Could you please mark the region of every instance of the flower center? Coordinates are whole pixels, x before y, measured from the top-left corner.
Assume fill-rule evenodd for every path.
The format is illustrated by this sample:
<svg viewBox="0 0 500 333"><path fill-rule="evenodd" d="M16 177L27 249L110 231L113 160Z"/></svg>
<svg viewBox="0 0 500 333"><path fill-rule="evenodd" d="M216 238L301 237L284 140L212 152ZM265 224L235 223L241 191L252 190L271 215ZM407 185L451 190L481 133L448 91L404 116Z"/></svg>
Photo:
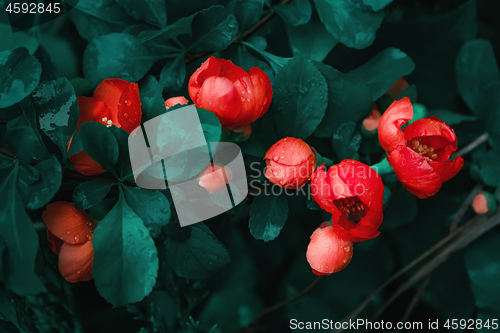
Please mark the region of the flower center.
<svg viewBox="0 0 500 333"><path fill-rule="evenodd" d="M407 147L408 147L423 156L428 162L433 161L438 157L437 153L434 152L435 148L425 145L427 144L422 144L422 139L414 139L407 142Z"/></svg>
<svg viewBox="0 0 500 333"><path fill-rule="evenodd" d="M355 222L359 221L364 217L365 213L365 206L363 202L357 197L352 197L335 200L334 203L339 210L343 213L346 214L349 219Z"/></svg>

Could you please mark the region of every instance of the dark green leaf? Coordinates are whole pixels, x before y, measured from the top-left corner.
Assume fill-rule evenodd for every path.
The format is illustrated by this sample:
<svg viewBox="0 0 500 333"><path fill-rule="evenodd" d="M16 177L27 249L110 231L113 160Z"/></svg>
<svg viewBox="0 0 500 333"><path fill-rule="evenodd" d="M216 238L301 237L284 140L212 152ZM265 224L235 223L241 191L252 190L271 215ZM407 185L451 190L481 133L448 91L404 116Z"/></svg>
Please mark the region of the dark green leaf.
<svg viewBox="0 0 500 333"><path fill-rule="evenodd" d="M312 12L312 7L308 0L294 0L290 2L291 3L274 6L273 9L284 21L294 26L306 24L310 20Z"/></svg>
<svg viewBox="0 0 500 333"><path fill-rule="evenodd" d="M143 221L147 229L149 230L151 237L157 237L161 232L161 228L169 223L171 215L170 204L166 197L160 192L138 188L124 187L125 198L128 204Z"/></svg>
<svg viewBox="0 0 500 333"><path fill-rule="evenodd" d="M37 148L39 148L36 137L31 128L27 125L10 124L20 118L22 122L22 116L9 122L8 121L7 130L4 136L5 144L6 148L10 150L16 157L23 166L29 166Z"/></svg>
<svg viewBox="0 0 500 333"><path fill-rule="evenodd" d="M192 29L193 42L192 47L194 52L207 50L210 51L219 51L224 49L232 43L238 32L238 23L235 18L228 10L221 6L213 6L198 13L194 18L191 25Z"/></svg>
<svg viewBox="0 0 500 333"><path fill-rule="evenodd" d="M258 67L266 73L270 79L272 84L274 80L274 73L270 66L265 62L259 59L253 55L248 52L247 48L241 45L234 44L223 51L223 59L231 59L234 64L242 68L246 71L253 67Z"/></svg>
<svg viewBox="0 0 500 333"><path fill-rule="evenodd" d="M70 140L76 130L79 117L79 110L76 96L72 86L67 78L62 77L52 81L43 81L32 93L31 98L38 120L40 128L59 148L65 157L67 155L67 148Z"/></svg>
<svg viewBox="0 0 500 333"><path fill-rule="evenodd" d="M396 48L388 48L375 56L366 63L349 73L363 78L370 88L373 102L380 97L401 77L412 73L415 67L414 63L408 55Z"/></svg>
<svg viewBox="0 0 500 333"><path fill-rule="evenodd" d="M78 77L71 80L70 81L77 96L84 96L91 95L92 91L92 87L89 82L89 81L83 78Z"/></svg>
<svg viewBox="0 0 500 333"><path fill-rule="evenodd" d="M483 108L482 99L487 98L489 94L494 94L498 95L500 92L500 75L492 45L488 40L483 40L477 39L465 43L460 50L456 59L455 67L457 86L462 98L472 111L485 120L489 115L489 111Z"/></svg>
<svg viewBox="0 0 500 333"><path fill-rule="evenodd" d="M364 81L356 76L348 74L344 74L329 66L318 62L313 62L325 78L328 85L328 105L323 119L317 128L314 134L320 137L331 137L339 125L346 122L356 122L356 123L368 115L371 109L372 102L370 94L370 89Z"/></svg>
<svg viewBox="0 0 500 333"><path fill-rule="evenodd" d="M81 210L86 210L100 202L104 199L109 192L111 188L114 184L101 181L97 180L92 180L81 184L76 187L73 192L73 199L76 209Z"/></svg>
<svg viewBox="0 0 500 333"><path fill-rule="evenodd" d="M466 260L466 266L475 300L475 304L478 311L478 319L487 320L498 319L500 315L500 304L498 300L500 296L500 288L497 282L500 278L500 253L499 249L500 239L500 233L497 231L491 231L489 235L484 237L479 241L475 242L467 251L465 256ZM490 330L486 329L478 330L480 332L486 332Z"/></svg>
<svg viewBox="0 0 500 333"><path fill-rule="evenodd" d="M214 113L204 109L197 108L198 115L201 123L205 138L207 142L217 142L221 139L222 127L218 118Z"/></svg>
<svg viewBox="0 0 500 333"><path fill-rule="evenodd" d="M449 110L443 109L438 109L430 111L430 114L439 118L443 121L450 125L457 125L463 122L477 121L476 120L478 119L474 116L471 116L458 113Z"/></svg>
<svg viewBox="0 0 500 333"><path fill-rule="evenodd" d="M340 160L347 159L353 159L360 146L362 138L360 133L356 128L356 123L352 122L347 122L349 123L344 123L339 126L333 135L332 141L332 145L335 152L337 156Z"/></svg>
<svg viewBox="0 0 500 333"><path fill-rule="evenodd" d="M101 36L116 32L122 32L127 26L132 25L134 21L127 13L124 8L119 5L113 0L103 0L97 2L93 0L67 0L73 5L79 4L69 12L69 16L76 27L81 36L88 41L90 41Z"/></svg>
<svg viewBox="0 0 500 333"><path fill-rule="evenodd" d="M142 43L144 43L153 39L156 38L159 40L165 40L169 39L185 34L191 34L191 26L193 19L196 15L196 13L188 17L181 18L174 23L170 25L159 30L153 31L147 31L140 33L139 37Z"/></svg>
<svg viewBox="0 0 500 333"><path fill-rule="evenodd" d="M149 56L146 49L137 37L127 34L121 33L112 33L95 39L88 45L83 56L83 71L86 77L93 86L97 86L102 81L107 78L118 78L132 82L136 82L142 78L150 68L154 61L160 59L157 57Z"/></svg>
<svg viewBox="0 0 500 333"><path fill-rule="evenodd" d="M327 106L327 100L328 88L325 79L318 69L308 60L304 58L298 57L289 61L280 71L276 76L273 88L274 94L272 103L279 134L283 137L287 136L305 139L312 134L325 115L325 110Z"/></svg>
<svg viewBox="0 0 500 333"><path fill-rule="evenodd" d="M115 168L113 167L118 163L119 149L118 144L116 139L112 132L103 124L95 122L88 122L82 124L79 131L82 145L86 153L104 169L108 171L113 172Z"/></svg>
<svg viewBox="0 0 500 333"><path fill-rule="evenodd" d="M29 217L26 213L20 196L16 188L18 172L17 166L15 166L8 176L0 182L0 211L0 227L2 231L0 237L7 246L7 261L2 264L5 273L4 282L7 288L20 295L36 294L45 291L45 288L35 273L35 260L38 250L38 237L34 229L31 221Z"/></svg>
<svg viewBox="0 0 500 333"><path fill-rule="evenodd" d="M31 130L31 135L35 136L37 142L32 142L31 145L35 151L30 157L35 158L41 160L51 157L45 145L38 125L36 112L29 98L27 98L18 103L23 112L22 116L10 121L7 126L8 129L21 126L28 126ZM16 147L20 147L23 145L16 145Z"/></svg>
<svg viewBox="0 0 500 333"><path fill-rule="evenodd" d="M184 82L185 77L186 73L186 66L184 58L184 54L180 54L177 58L168 62L163 68L161 72L159 83L159 87L170 92L179 90Z"/></svg>
<svg viewBox="0 0 500 333"><path fill-rule="evenodd" d="M265 51L256 46L256 45L249 42L243 42L243 45L247 46L261 55L269 64L273 70L276 75L287 63L291 58L284 58Z"/></svg>
<svg viewBox="0 0 500 333"><path fill-rule="evenodd" d="M479 156L474 155L474 159L475 165L483 182L488 186L497 187L500 183L500 154L493 150L488 151L477 155Z"/></svg>
<svg viewBox="0 0 500 333"><path fill-rule="evenodd" d="M40 64L36 58L29 54L28 50L24 47L20 47L12 51L0 51L0 108L5 108L17 103L26 97L35 89L39 82L42 69Z"/></svg>
<svg viewBox="0 0 500 333"><path fill-rule="evenodd" d="M227 8L229 9L236 18L238 23L240 33L244 33L255 25L259 20L262 14L264 0L237 0L233 1L230 1Z"/></svg>
<svg viewBox="0 0 500 333"><path fill-rule="evenodd" d="M376 32L380 26L384 17L384 12L374 12L366 7L362 6L362 0L344 0L340 1L330 0L314 0L315 4L321 19L328 31L338 40L346 46L357 49L362 49L371 45L374 41Z"/></svg>
<svg viewBox="0 0 500 333"><path fill-rule="evenodd" d="M226 248L212 233L202 222L191 226L191 235L186 241L179 241L169 238L166 241L166 256L169 264L174 270L178 276L188 279L201 279L210 277L215 272L229 263L231 259Z"/></svg>
<svg viewBox="0 0 500 333"><path fill-rule="evenodd" d="M32 56L38 48L39 44L37 40L31 36L23 32L17 32L14 34L11 27L7 24L0 24L0 36L2 36L2 42L0 46L0 51L10 50L11 51L21 46L26 48Z"/></svg>
<svg viewBox="0 0 500 333"><path fill-rule="evenodd" d="M145 122L155 117L163 114L166 112L165 103L161 93L162 89L159 85L158 81L153 75L148 75L140 81L139 86L140 99L142 104L141 108L142 114L142 121Z"/></svg>
<svg viewBox="0 0 500 333"><path fill-rule="evenodd" d="M295 56L303 56L315 61L323 61L338 42L325 28L315 13L307 24L298 26L294 26L287 24L285 26L288 36L290 46Z"/></svg>
<svg viewBox="0 0 500 333"><path fill-rule="evenodd" d="M363 0L363 3L366 5L371 7L374 11L378 11L382 9L392 2L394 0Z"/></svg>
<svg viewBox="0 0 500 333"><path fill-rule="evenodd" d="M117 3L123 7L124 7L128 14L130 14L134 19L139 20L143 20L148 23L156 26L160 28L166 26L167 22L167 6L166 1L162 0L117 0Z"/></svg>
<svg viewBox="0 0 500 333"><path fill-rule="evenodd" d="M278 236L282 229L288 216L288 212L289 210L286 196L282 195L271 195L269 196L264 193L262 193L255 198L251 206L249 224L250 232L254 238L267 242L273 240Z"/></svg>
<svg viewBox="0 0 500 333"><path fill-rule="evenodd" d="M157 250L143 222L126 203L125 199L122 194L117 203L100 223L94 231L94 237L92 241L94 252L93 275L97 289L104 298L114 306L120 306L140 301L151 292L156 281L158 266Z"/></svg>
<svg viewBox="0 0 500 333"><path fill-rule="evenodd" d="M19 177L18 190L27 208L33 210L43 207L50 202L61 186L62 178L62 171L61 166L56 157L52 156L50 159L42 161L33 167L25 168L20 166Z"/></svg>
<svg viewBox="0 0 500 333"><path fill-rule="evenodd" d="M130 134L122 128L118 128L114 126L107 128L112 132L115 137L118 144L118 148L119 154L117 168L121 177L126 177L132 173L132 169L130 159L128 141Z"/></svg>

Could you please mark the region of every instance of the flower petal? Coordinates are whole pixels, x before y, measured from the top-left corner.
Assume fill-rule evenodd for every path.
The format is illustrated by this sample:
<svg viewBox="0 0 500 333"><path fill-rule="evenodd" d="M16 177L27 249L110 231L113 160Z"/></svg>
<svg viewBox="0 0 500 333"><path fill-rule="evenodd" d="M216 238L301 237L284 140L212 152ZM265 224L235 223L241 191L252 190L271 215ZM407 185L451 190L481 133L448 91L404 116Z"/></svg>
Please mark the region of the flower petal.
<svg viewBox="0 0 500 333"><path fill-rule="evenodd" d="M322 209L333 214L339 214L339 209L334 205L334 200L327 177L327 172L325 169L325 163L318 167L311 177L311 191L313 198L318 204Z"/></svg>
<svg viewBox="0 0 500 333"><path fill-rule="evenodd" d="M42 218L49 231L56 237L69 244L82 244L92 239L94 229L97 225L97 221L93 220L85 211L77 210L74 205L64 201L60 201L47 205L46 209L42 214Z"/></svg>
<svg viewBox="0 0 500 333"><path fill-rule="evenodd" d="M106 171L83 150L78 153L69 157L70 161L72 162L74 166L76 171L85 176L91 176L101 174Z"/></svg>
<svg viewBox="0 0 500 333"><path fill-rule="evenodd" d="M130 133L139 126L140 126L142 115L140 98L138 84L136 83L129 83L129 81L118 102L118 114L117 112L118 121L122 128L129 133Z"/></svg>
<svg viewBox="0 0 500 333"><path fill-rule="evenodd" d="M201 88L205 80L209 77L218 77L221 69L221 65L218 59L212 56L204 62L195 72L191 77L188 85L189 87L189 94L192 101L197 105L198 95Z"/></svg>
<svg viewBox="0 0 500 333"><path fill-rule="evenodd" d="M104 102L99 99L91 97L77 97L80 114L78 123L77 130L79 130L81 124L87 122L100 122L108 126L108 121L111 120L111 115L109 109Z"/></svg>
<svg viewBox="0 0 500 333"><path fill-rule="evenodd" d="M63 243L64 243L63 240L62 240L54 235L47 229L47 238L49 242L51 250L57 255L59 255L60 249Z"/></svg>
<svg viewBox="0 0 500 333"><path fill-rule="evenodd" d="M441 178L442 182L446 182L453 177L460 171L464 164L464 161L462 157L458 157L455 159L444 162L429 162L429 165L438 173Z"/></svg>
<svg viewBox="0 0 500 333"><path fill-rule="evenodd" d="M93 276L92 275L93 271L92 267L93 263L93 257L94 251L92 247L92 242L89 241L83 244L75 245L64 243L61 247L59 255L58 267L61 274L67 281L73 283L92 280Z"/></svg>
<svg viewBox="0 0 500 333"><path fill-rule="evenodd" d="M438 173L432 168L422 155L421 155L407 147L402 146L398 146L397 149L391 152L387 159L391 165L397 177L409 192L422 199L435 195L440 189L442 184L442 180Z"/></svg>
<svg viewBox="0 0 500 333"><path fill-rule="evenodd" d="M174 97L170 98L165 101L165 106L167 109L173 106L178 104L183 105L187 105L189 102L185 97L181 96L177 97Z"/></svg>
<svg viewBox="0 0 500 333"><path fill-rule="evenodd" d="M396 149L398 145L406 145L406 140L405 135L400 127L413 118L413 108L409 98L405 96L403 99L393 102L381 117L378 128L378 135L380 143L384 150L389 151Z"/></svg>
<svg viewBox="0 0 500 333"><path fill-rule="evenodd" d="M240 98L234 85L229 79L222 77L209 77L204 82L195 101L196 106L202 108L209 110L215 114L219 119L221 124L225 126L232 126L235 120L241 112L241 103Z"/></svg>
<svg viewBox="0 0 500 333"><path fill-rule="evenodd" d="M404 130L404 134L407 141L421 137L423 138L430 137L428 142L422 142L437 149L444 148L450 144L455 150L457 147L457 138L453 129L447 124L436 117L432 116L417 120L408 125Z"/></svg>

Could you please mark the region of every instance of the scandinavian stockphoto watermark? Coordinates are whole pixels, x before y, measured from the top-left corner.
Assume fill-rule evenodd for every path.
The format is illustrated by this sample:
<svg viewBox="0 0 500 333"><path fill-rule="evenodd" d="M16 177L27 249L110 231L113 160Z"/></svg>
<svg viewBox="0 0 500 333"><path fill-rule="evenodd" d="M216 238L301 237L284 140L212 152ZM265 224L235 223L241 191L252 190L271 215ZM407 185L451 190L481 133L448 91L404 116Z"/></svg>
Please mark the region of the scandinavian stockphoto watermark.
<svg viewBox="0 0 500 333"><path fill-rule="evenodd" d="M226 142L207 142L204 133L195 105L190 105L175 110L169 111L146 122L131 133L128 142L131 163L135 180L138 186L147 189L169 189L178 218L181 226L186 226L203 221L229 210L238 204L247 196L248 190L246 173L241 151L238 145ZM210 165L224 165L213 172L223 172L227 186L224 190L214 193L208 191L200 185L200 174ZM223 171L227 169L231 171L230 177Z"/></svg>

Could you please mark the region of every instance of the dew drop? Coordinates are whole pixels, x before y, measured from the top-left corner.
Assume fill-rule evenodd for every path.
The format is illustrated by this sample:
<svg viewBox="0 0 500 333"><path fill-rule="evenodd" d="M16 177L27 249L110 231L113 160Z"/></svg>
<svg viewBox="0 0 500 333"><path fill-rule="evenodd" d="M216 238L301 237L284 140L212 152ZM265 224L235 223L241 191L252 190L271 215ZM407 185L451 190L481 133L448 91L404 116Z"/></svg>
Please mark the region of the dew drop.
<svg viewBox="0 0 500 333"><path fill-rule="evenodd" d="M273 171L274 176L277 176L279 174L275 171Z"/></svg>
<svg viewBox="0 0 500 333"><path fill-rule="evenodd" d="M346 252L349 252L350 251L350 247L348 246L344 246L343 250Z"/></svg>
<svg viewBox="0 0 500 333"><path fill-rule="evenodd" d="M325 247L329 247L330 245L331 244L327 243L326 242Z"/></svg>
<svg viewBox="0 0 500 333"><path fill-rule="evenodd" d="M243 97L241 97L241 101L245 102L243 101L247 100Z"/></svg>
<svg viewBox="0 0 500 333"><path fill-rule="evenodd" d="M125 105L127 106L131 106L131 100L127 99L125 101Z"/></svg>
<svg viewBox="0 0 500 333"><path fill-rule="evenodd" d="M277 157L276 155L273 159L274 161L278 161L279 159L278 155Z"/></svg>
<svg viewBox="0 0 500 333"><path fill-rule="evenodd" d="M343 259L343 263L346 263L346 259Z"/></svg>
<svg viewBox="0 0 500 333"><path fill-rule="evenodd" d="M65 234L68 234L69 236L70 232L69 230L65 232L67 233Z"/></svg>
<svg viewBox="0 0 500 333"><path fill-rule="evenodd" d="M75 236L74 237L75 242L79 242L79 236L77 235Z"/></svg>

